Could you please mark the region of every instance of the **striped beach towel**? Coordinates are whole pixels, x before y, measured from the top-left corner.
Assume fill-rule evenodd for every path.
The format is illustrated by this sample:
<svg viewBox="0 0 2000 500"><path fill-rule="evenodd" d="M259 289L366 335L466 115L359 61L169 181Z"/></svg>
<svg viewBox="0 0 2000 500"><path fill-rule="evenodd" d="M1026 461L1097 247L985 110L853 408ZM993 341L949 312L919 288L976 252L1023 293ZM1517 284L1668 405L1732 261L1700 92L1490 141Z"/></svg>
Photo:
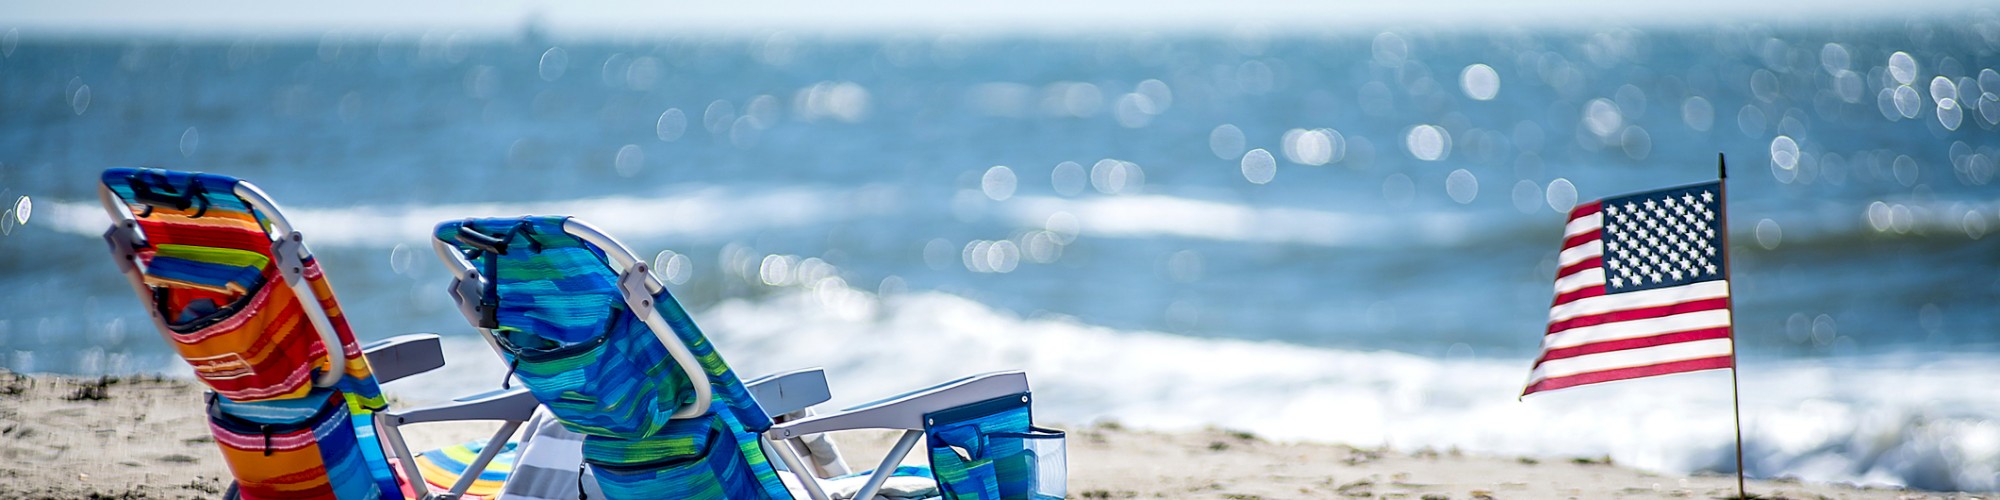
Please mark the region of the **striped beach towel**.
<svg viewBox="0 0 2000 500"><path fill-rule="evenodd" d="M483 441L476 440L432 450L415 455L415 460L424 480L429 495L447 493L456 482L467 473L469 466L484 449L487 444ZM513 474L518 455L515 443L510 442L503 445L507 447L495 455L484 470L480 471L460 500L487 500L498 498L503 488ZM421 498L405 477L398 476L398 484L404 498ZM391 467L400 467L400 463L392 457L388 462Z"/></svg>

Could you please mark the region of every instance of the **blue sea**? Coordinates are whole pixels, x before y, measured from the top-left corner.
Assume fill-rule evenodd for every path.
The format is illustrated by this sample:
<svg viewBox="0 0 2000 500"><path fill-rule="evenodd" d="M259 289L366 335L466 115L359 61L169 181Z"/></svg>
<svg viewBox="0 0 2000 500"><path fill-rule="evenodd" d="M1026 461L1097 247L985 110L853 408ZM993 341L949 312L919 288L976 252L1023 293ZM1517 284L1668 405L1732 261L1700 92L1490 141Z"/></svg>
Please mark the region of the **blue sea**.
<svg viewBox="0 0 2000 500"><path fill-rule="evenodd" d="M479 215L573 214L604 227L650 260L742 373L826 366L839 402L857 402L979 370L1026 368L1039 395L1039 419L1079 424L1107 419L1158 430L1219 426L1279 438L1549 457L1608 455L1622 464L1671 473L1735 470L1728 372L1708 372L1560 391L1517 400L1545 327L1565 211L1579 201L1714 179L1725 155L1747 472L1754 476L1976 490L2000 490L2000 72L2000 17L1988 10L1953 17L1681 26L1297 31L1184 34L600 37L452 32L267 36L80 35L11 29L0 43L0 349L0 369L67 374L187 373L152 328L97 237L108 223L94 196L100 170L144 166L226 173L253 181L279 201L319 256L363 340L422 330L447 336L455 383L390 388L417 400L499 385L504 369L448 302L445 274L424 237L435 222Z"/></svg>

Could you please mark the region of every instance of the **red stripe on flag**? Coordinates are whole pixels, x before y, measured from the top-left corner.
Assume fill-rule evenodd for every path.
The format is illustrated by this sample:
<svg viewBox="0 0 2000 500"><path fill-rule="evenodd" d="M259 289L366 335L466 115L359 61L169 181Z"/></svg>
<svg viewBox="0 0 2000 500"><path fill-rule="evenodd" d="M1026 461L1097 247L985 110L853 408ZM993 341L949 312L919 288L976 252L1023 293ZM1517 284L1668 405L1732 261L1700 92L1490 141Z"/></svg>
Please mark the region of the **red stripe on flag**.
<svg viewBox="0 0 2000 500"><path fill-rule="evenodd" d="M1707 310L1724 309L1728 308L1728 297L1704 299L1653 307L1620 310L1601 314L1582 316L1551 323L1547 333L1554 333L1564 331L1572 328L1624 321L1655 318L1677 314Z"/></svg>
<svg viewBox="0 0 2000 500"><path fill-rule="evenodd" d="M1563 267L1558 271L1557 278L1559 279L1582 271L1586 269L1600 267L1603 261L1602 255L1587 258L1572 265Z"/></svg>
<svg viewBox="0 0 2000 500"><path fill-rule="evenodd" d="M1562 246L1562 250L1568 250L1583 245L1587 244L1592 241L1597 241L1600 237L1599 233L1600 229L1585 232L1568 237Z"/></svg>
<svg viewBox="0 0 2000 500"><path fill-rule="evenodd" d="M1652 376L1732 367L1732 357L1725 355L1641 366L1613 369L1562 377L1544 379L1533 384L1523 392L1523 396L1537 392L1560 389L1582 385L1616 381Z"/></svg>
<svg viewBox="0 0 2000 500"><path fill-rule="evenodd" d="M1703 340L1730 338L1730 327L1713 327L1641 337L1604 341L1546 351L1542 358L1536 362L1537 366L1546 361L1563 359L1586 355L1658 346L1662 345Z"/></svg>
<svg viewBox="0 0 2000 500"><path fill-rule="evenodd" d="M1558 305L1586 298L1601 296L1605 295L1606 291L1606 287L1600 284L1588 286L1566 293L1559 294L1555 300Z"/></svg>
<svg viewBox="0 0 2000 500"><path fill-rule="evenodd" d="M1571 211L1569 216L1570 220L1573 220L1598 213L1601 207L1601 200L1599 200L1575 206Z"/></svg>

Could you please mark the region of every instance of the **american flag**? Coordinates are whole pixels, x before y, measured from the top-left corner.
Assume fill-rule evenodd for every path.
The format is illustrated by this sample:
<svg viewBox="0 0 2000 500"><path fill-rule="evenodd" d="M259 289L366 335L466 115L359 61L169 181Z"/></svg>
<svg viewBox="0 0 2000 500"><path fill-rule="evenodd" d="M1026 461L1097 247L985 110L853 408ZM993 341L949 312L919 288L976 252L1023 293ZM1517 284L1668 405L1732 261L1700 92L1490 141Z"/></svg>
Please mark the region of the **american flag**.
<svg viewBox="0 0 2000 500"><path fill-rule="evenodd" d="M1724 205L1719 181L1600 200L1574 207L1566 225L1547 332L1523 395L1589 384L1685 372L1733 367L1733 340L1723 232Z"/></svg>

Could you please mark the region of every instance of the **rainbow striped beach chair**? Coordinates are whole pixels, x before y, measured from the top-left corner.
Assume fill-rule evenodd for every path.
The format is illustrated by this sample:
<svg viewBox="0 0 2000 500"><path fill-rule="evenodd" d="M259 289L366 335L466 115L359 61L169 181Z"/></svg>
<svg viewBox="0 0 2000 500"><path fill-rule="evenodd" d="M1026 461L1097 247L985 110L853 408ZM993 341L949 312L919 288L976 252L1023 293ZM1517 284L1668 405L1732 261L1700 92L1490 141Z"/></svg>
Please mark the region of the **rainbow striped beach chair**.
<svg viewBox="0 0 2000 500"><path fill-rule="evenodd" d="M513 373L565 428L581 435L585 482L610 500L673 499L697 500L875 498L893 478L921 477L929 495L953 499L1005 500L1062 497L1060 434L1030 428L1027 375L1017 371L977 375L829 414L815 414L811 407L831 399L823 370L801 370L743 382L648 266L624 245L585 222L565 216L454 220L437 225L433 247L455 278L448 290L469 322L482 332ZM825 433L858 429L902 429L901 438L873 471L833 478L848 468L837 457L813 453ZM960 460L932 462L934 469L899 466L906 454L931 435L932 454L947 453ZM816 461L808 467L802 452Z"/></svg>
<svg viewBox="0 0 2000 500"><path fill-rule="evenodd" d="M538 406L526 391L499 391L426 408L391 410L378 384L441 367L444 362L438 335L405 335L361 346L350 329L322 269L275 204L252 184L228 176L120 167L103 172L99 199L115 223L104 235L118 265L149 312L155 326L208 388L209 427L235 479L226 496L247 499L354 499L487 498L498 492L512 461L508 439ZM413 455L402 448L399 425L454 420L496 420L504 422L492 439ZM390 457L399 457L409 474L397 475Z"/></svg>

